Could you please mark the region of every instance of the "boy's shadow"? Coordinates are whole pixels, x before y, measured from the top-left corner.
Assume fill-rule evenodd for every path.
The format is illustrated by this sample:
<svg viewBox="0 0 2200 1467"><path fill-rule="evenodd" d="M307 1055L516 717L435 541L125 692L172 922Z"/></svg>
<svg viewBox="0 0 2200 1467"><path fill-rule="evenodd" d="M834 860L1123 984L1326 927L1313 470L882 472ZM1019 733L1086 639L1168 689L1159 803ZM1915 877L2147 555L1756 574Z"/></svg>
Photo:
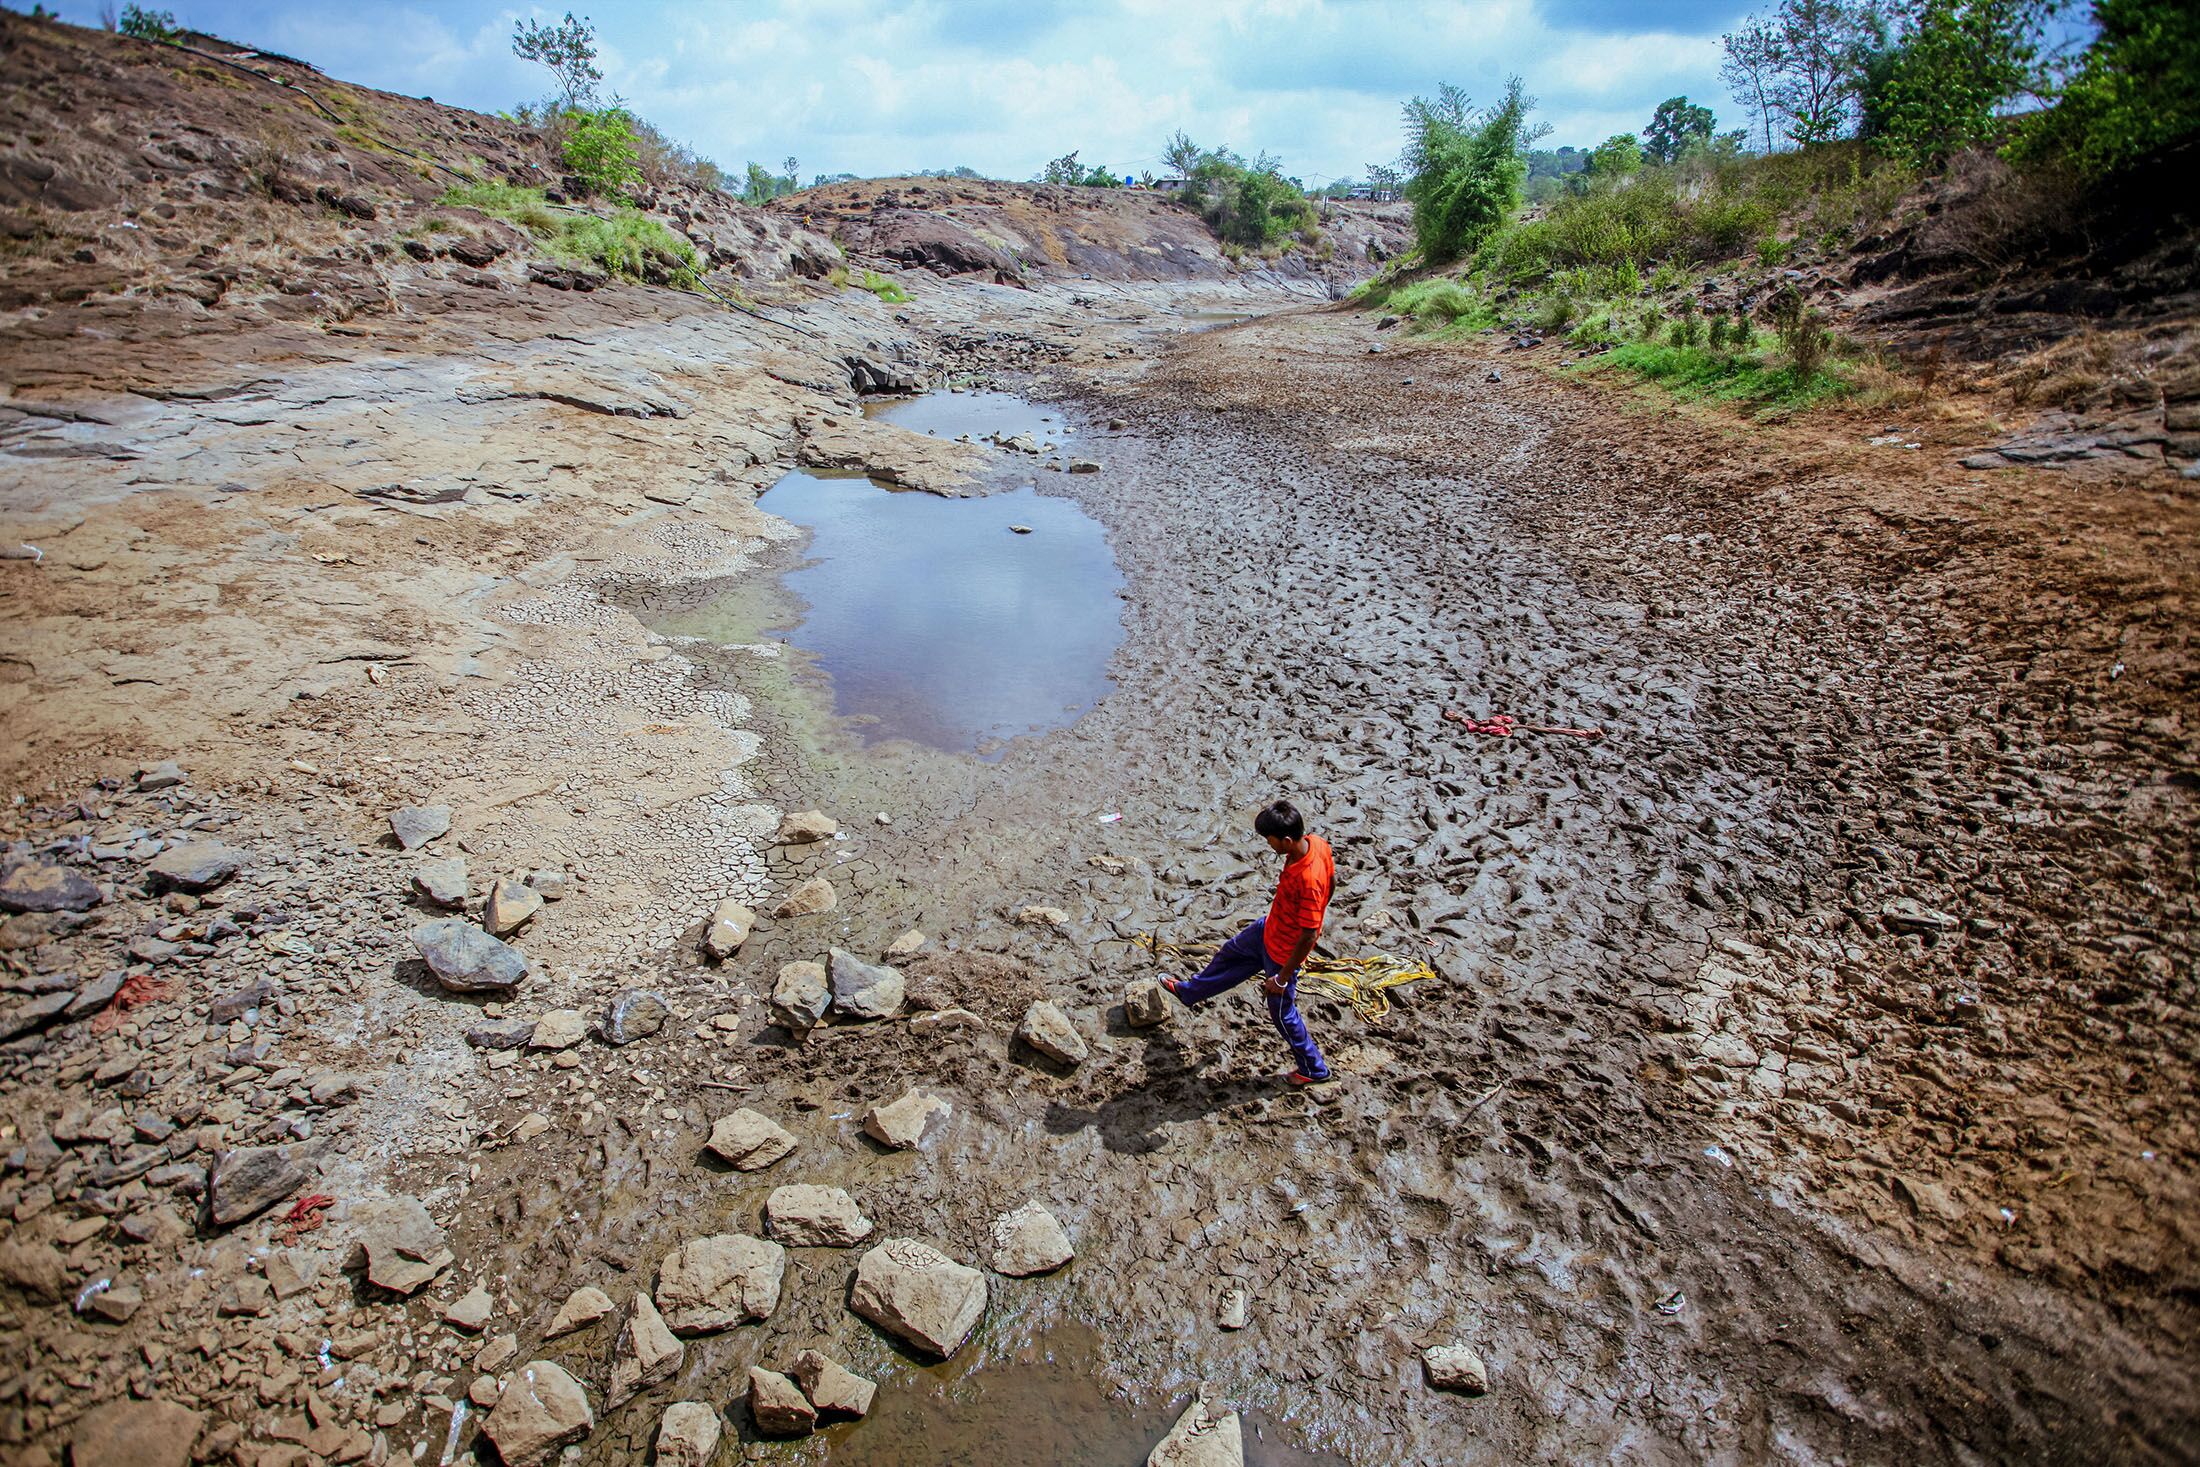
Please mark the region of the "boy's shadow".
<svg viewBox="0 0 2200 1467"><path fill-rule="evenodd" d="M1262 1077L1210 1083L1198 1074L1199 1064L1169 1029L1163 1028L1148 1040L1147 1083L1121 1091L1090 1108L1050 1103L1042 1123L1049 1134L1062 1135L1097 1127L1104 1148L1118 1154L1145 1155L1164 1149L1168 1141L1159 1128L1167 1123L1215 1113L1277 1094L1277 1082Z"/></svg>

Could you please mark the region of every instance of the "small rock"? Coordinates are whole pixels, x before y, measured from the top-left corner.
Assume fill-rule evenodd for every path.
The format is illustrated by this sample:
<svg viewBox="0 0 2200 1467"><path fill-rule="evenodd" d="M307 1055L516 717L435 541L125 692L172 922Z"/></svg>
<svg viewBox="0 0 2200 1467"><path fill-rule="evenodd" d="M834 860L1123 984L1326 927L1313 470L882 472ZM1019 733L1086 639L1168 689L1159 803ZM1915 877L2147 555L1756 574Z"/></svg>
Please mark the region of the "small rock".
<svg viewBox="0 0 2200 1467"><path fill-rule="evenodd" d="M658 1033L670 1015L670 1006L662 996L650 990L636 988L623 990L615 996L608 1007L601 1027L604 1038L615 1047L621 1047Z"/></svg>
<svg viewBox="0 0 2200 1467"><path fill-rule="evenodd" d="M1070 460L1068 471L1073 474L1087 474L1099 472L1102 466L1098 461L1087 458L1074 457Z"/></svg>
<svg viewBox="0 0 2200 1467"><path fill-rule="evenodd" d="M320 1270L320 1258L303 1249L279 1250L269 1256L264 1267L265 1275L277 1301L285 1301L311 1288Z"/></svg>
<svg viewBox="0 0 2200 1467"><path fill-rule="evenodd" d="M492 1374L481 1374L476 1377L467 1389L467 1399L483 1410L493 1410L502 1398L502 1386Z"/></svg>
<svg viewBox="0 0 2200 1467"><path fill-rule="evenodd" d="M46 1242L0 1241L0 1280L35 1298L52 1301L62 1298L69 1288L70 1274L66 1260L59 1250Z"/></svg>
<svg viewBox="0 0 2200 1467"><path fill-rule="evenodd" d="M864 1115L863 1128L873 1139L892 1149L905 1150L920 1146L940 1133L952 1116L952 1105L938 1097L922 1093L913 1088L891 1102L874 1106Z"/></svg>
<svg viewBox="0 0 2200 1467"><path fill-rule="evenodd" d="M843 949L834 948L829 951L831 1003L834 1012L845 1018L859 1021L890 1018L899 1013L905 1000L906 986L903 975L891 966L867 963Z"/></svg>
<svg viewBox="0 0 2200 1467"><path fill-rule="evenodd" d="M858 1417L866 1415L875 1398L877 1387L872 1381L856 1375L831 1358L813 1349L806 1349L795 1358L790 1374L819 1413Z"/></svg>
<svg viewBox="0 0 2200 1467"><path fill-rule="evenodd" d="M890 959L903 958L913 955L924 947L929 939L921 930L911 929L894 940L885 951L884 956Z"/></svg>
<svg viewBox="0 0 2200 1467"><path fill-rule="evenodd" d="M1082 1062L1089 1053L1088 1046L1059 1007L1049 1001L1039 1000L1029 1006L1016 1032L1018 1038L1039 1053L1062 1064L1074 1066Z"/></svg>
<svg viewBox="0 0 2200 1467"><path fill-rule="evenodd" d="M85 911L102 903L105 898L99 887L83 875L55 862L33 859L16 863L0 876L0 911L16 914Z"/></svg>
<svg viewBox="0 0 2200 1467"><path fill-rule="evenodd" d="M742 1234L723 1234L696 1239L673 1250L659 1265L655 1300L671 1330L680 1335L708 1334L769 1317L778 1306L787 1253L781 1245Z"/></svg>
<svg viewBox="0 0 2200 1467"><path fill-rule="evenodd" d="M1065 910L1057 907L1038 905L1026 905L1016 909L1012 919L1019 925L1062 928L1069 922L1069 915Z"/></svg>
<svg viewBox="0 0 2200 1467"><path fill-rule="evenodd" d="M91 1408L75 1421L69 1437L70 1462L76 1467L187 1467L206 1417L170 1401L119 1398Z"/></svg>
<svg viewBox="0 0 2200 1467"><path fill-rule="evenodd" d="M558 870L538 869L529 872L525 878L525 884L536 891L547 901L555 902L564 899L570 888L570 880L566 872Z"/></svg>
<svg viewBox="0 0 2200 1467"><path fill-rule="evenodd" d="M450 830L452 813L448 805L402 807L390 813L389 822L393 834L403 849L413 850L446 834Z"/></svg>
<svg viewBox="0 0 2200 1467"><path fill-rule="evenodd" d="M1925 906L1911 897L1901 897L1887 903L1881 909L1881 922L1891 932L1941 932L1953 929L1959 923L1956 917Z"/></svg>
<svg viewBox="0 0 2200 1467"><path fill-rule="evenodd" d="M781 919L819 914L833 910L837 902L837 895L831 883L822 877L813 877L799 884L773 910L773 915Z"/></svg>
<svg viewBox="0 0 2200 1467"><path fill-rule="evenodd" d="M1437 1389L1479 1396L1488 1392L1488 1380L1485 1366L1479 1355L1463 1344L1452 1343L1430 1347L1423 1351L1423 1363L1430 1385Z"/></svg>
<svg viewBox="0 0 2200 1467"><path fill-rule="evenodd" d="M894 1237L867 1251L859 1262L849 1307L863 1318L914 1347L942 1359L952 1356L981 1318L989 1296L985 1277L979 1270L959 1263L918 1240Z"/></svg>
<svg viewBox="0 0 2200 1467"><path fill-rule="evenodd" d="M1017 524L1013 524L1009 526L1010 532L1020 535L1028 535L1033 533L1033 527L1027 525Z"/></svg>
<svg viewBox="0 0 2200 1467"><path fill-rule="evenodd" d="M499 878L492 885L482 918L482 927L493 936L503 937L518 930L542 909L545 899L539 892L519 882L506 878Z"/></svg>
<svg viewBox="0 0 2200 1467"><path fill-rule="evenodd" d="M722 1421L713 1407L699 1402L681 1401L668 1406L661 1419L656 1441L655 1460L659 1467L709 1467L716 1454L722 1431Z"/></svg>
<svg viewBox="0 0 2200 1467"><path fill-rule="evenodd" d="M995 1272L1012 1277L1025 1277L1050 1272L1071 1261L1075 1253L1058 1219L1034 1200L995 1220L991 1230L993 1249L990 1265Z"/></svg>
<svg viewBox="0 0 2200 1467"><path fill-rule="evenodd" d="M862 1215L851 1195L842 1188L807 1184L793 1184L775 1188L766 1200L765 1211L768 1229L773 1238L789 1246L853 1247L867 1238L875 1228L871 1221Z"/></svg>
<svg viewBox="0 0 2200 1467"><path fill-rule="evenodd" d="M348 1266L363 1269L370 1284L400 1295L409 1295L419 1290L455 1261L444 1234L417 1199L402 1196L359 1204L353 1211L360 1230Z"/></svg>
<svg viewBox="0 0 2200 1467"><path fill-rule="evenodd" d="M503 1467L541 1467L568 1445L583 1440L594 1427L594 1416L582 1386L559 1365L538 1359L520 1367L481 1429L495 1446Z"/></svg>
<svg viewBox="0 0 2200 1467"><path fill-rule="evenodd" d="M244 854L218 842L208 840L186 842L164 851L147 865L146 871L156 889L200 893L219 886L234 876L244 863Z"/></svg>
<svg viewBox="0 0 2200 1467"><path fill-rule="evenodd" d="M838 824L818 810L787 813L778 826L777 839L781 844L805 844L830 839L838 833Z"/></svg>
<svg viewBox="0 0 2200 1467"><path fill-rule="evenodd" d="M440 984L457 992L496 991L514 989L528 977L529 965L523 955L464 918L441 918L413 928L410 937Z"/></svg>
<svg viewBox="0 0 2200 1467"><path fill-rule="evenodd" d="M751 1109L741 1108L715 1121L705 1148L738 1171L754 1171L766 1168L787 1156L798 1145L795 1137L770 1119Z"/></svg>
<svg viewBox="0 0 2200 1467"><path fill-rule="evenodd" d="M518 1342L516 1334L504 1333L491 1339L476 1355L473 1363L477 1370L492 1372L500 1370L518 1356Z"/></svg>
<svg viewBox="0 0 2200 1467"><path fill-rule="evenodd" d="M135 788L141 792L152 792L183 784L188 776L174 760L168 760L138 769L135 774Z"/></svg>
<svg viewBox="0 0 2200 1467"><path fill-rule="evenodd" d="M613 1410L643 1391L674 1376L684 1359L685 1347L668 1328L648 1293L638 1291L623 1311L604 1388L604 1408Z"/></svg>
<svg viewBox="0 0 2200 1467"><path fill-rule="evenodd" d="M443 1322L467 1333L477 1333L484 1328L493 1311L493 1300L484 1286L478 1285L452 1304L443 1314Z"/></svg>
<svg viewBox="0 0 2200 1467"><path fill-rule="evenodd" d="M1139 979L1126 986L1123 1002L1126 1021L1134 1028L1153 1027L1166 1021L1169 1016L1169 996L1166 990L1158 981L1151 979Z"/></svg>
<svg viewBox="0 0 2200 1467"><path fill-rule="evenodd" d="M553 1339L589 1326L611 1313L614 1307L612 1300L601 1290L592 1286L584 1286L571 1293L560 1307L545 1333L545 1340Z"/></svg>
<svg viewBox="0 0 2200 1467"><path fill-rule="evenodd" d="M256 1215L291 1195L308 1177L308 1173L283 1147L244 1148L221 1153L207 1174L209 1214L215 1226L227 1227Z"/></svg>
<svg viewBox="0 0 2200 1467"><path fill-rule="evenodd" d="M108 1323L121 1324L132 1318L142 1305L142 1293L137 1289L127 1285L117 1285L93 1295L86 1307L87 1312Z"/></svg>
<svg viewBox="0 0 2200 1467"><path fill-rule="evenodd" d="M757 1430L765 1435L786 1436L804 1435L813 1430L816 1422L816 1411L794 1382L785 1375L759 1367L749 1369L749 1408Z"/></svg>
<svg viewBox="0 0 2200 1467"><path fill-rule="evenodd" d="M806 1036L822 1017L830 1003L831 995L824 966L816 962L799 961L782 965L768 1006L769 1018L798 1038Z"/></svg>
<svg viewBox="0 0 2200 1467"><path fill-rule="evenodd" d="M1218 1325L1225 1330L1233 1331L1245 1329L1249 1323L1250 1305L1249 1295L1245 1288L1236 1284L1229 1284L1221 1290L1217 1300L1216 1316Z"/></svg>
<svg viewBox="0 0 2200 1467"><path fill-rule="evenodd" d="M411 875L411 889L420 898L443 908L458 909L465 907L469 888L468 868L464 858L456 856L426 860Z"/></svg>
<svg viewBox="0 0 2200 1467"><path fill-rule="evenodd" d="M889 813L883 811L875 813L875 822L879 825L883 827L891 826L893 822Z"/></svg>
<svg viewBox="0 0 2200 1467"><path fill-rule="evenodd" d="M587 1018L581 1011L572 1008L547 1011L536 1022L527 1043L528 1048L536 1050L565 1050L581 1042L587 1034Z"/></svg>
<svg viewBox="0 0 2200 1467"><path fill-rule="evenodd" d="M1147 1467L1244 1467L1242 1429L1237 1412L1224 1410L1211 1401L1204 1386L1167 1434L1148 1456Z"/></svg>
<svg viewBox="0 0 2200 1467"><path fill-rule="evenodd" d="M704 948L710 958L722 962L733 956L749 937L756 918L752 909L730 897L717 904L704 936Z"/></svg>

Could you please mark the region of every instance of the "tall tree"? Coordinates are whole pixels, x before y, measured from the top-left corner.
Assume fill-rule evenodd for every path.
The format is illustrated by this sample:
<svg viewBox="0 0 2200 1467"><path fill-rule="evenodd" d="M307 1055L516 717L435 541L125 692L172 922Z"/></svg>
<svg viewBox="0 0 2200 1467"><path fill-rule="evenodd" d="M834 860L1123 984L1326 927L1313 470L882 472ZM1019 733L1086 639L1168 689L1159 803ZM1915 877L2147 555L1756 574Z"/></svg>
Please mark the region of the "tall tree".
<svg viewBox="0 0 2200 1467"><path fill-rule="evenodd" d="M1749 17L1737 30L1722 37L1724 56L1720 76L1731 92L1742 100L1757 125L1762 150L1769 152L1773 146L1773 127L1777 114L1777 77L1784 60L1779 32L1762 17Z"/></svg>
<svg viewBox="0 0 2200 1467"><path fill-rule="evenodd" d="M551 27L535 21L515 23L512 48L516 56L544 65L556 79L565 109L573 109L593 101L604 74L596 67L595 32L590 24L567 11L562 23Z"/></svg>
<svg viewBox="0 0 2200 1467"><path fill-rule="evenodd" d="M1714 115L1709 108L1693 104L1684 95L1671 98L1659 104L1648 127L1643 130L1645 142L1643 151L1651 161L1670 165L1692 148L1709 146L1716 127Z"/></svg>
<svg viewBox="0 0 2200 1467"><path fill-rule="evenodd" d="M1829 141L1847 133L1855 120L1866 58L1885 38L1885 21L1875 0L1780 0L1769 15L1753 17L1723 39L1726 60L1721 75L1762 119L1767 149L1773 145L1773 125L1776 118L1787 141L1802 146Z"/></svg>
<svg viewBox="0 0 2200 1467"><path fill-rule="evenodd" d="M1415 97L1403 108L1408 136L1401 160L1411 175L1404 192L1412 203L1417 243L1428 263L1443 263L1476 249L1520 202L1527 167L1525 150L1549 129L1527 125L1526 114L1535 106L1517 77L1509 79L1503 101L1476 114L1465 92L1445 83L1434 98Z"/></svg>
<svg viewBox="0 0 2200 1467"><path fill-rule="evenodd" d="M1188 178L1199 163L1204 151L1179 128L1168 140L1164 149L1163 160L1173 173L1180 177Z"/></svg>

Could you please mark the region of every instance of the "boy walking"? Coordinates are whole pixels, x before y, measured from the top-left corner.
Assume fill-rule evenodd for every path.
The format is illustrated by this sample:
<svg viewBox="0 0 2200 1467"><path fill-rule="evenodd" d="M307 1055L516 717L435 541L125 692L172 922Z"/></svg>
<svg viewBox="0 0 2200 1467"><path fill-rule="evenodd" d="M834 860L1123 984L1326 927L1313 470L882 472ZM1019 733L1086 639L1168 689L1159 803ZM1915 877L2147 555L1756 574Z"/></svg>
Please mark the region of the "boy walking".
<svg viewBox="0 0 2200 1467"><path fill-rule="evenodd" d="M1295 986L1301 968L1321 931L1334 882L1334 864L1330 845L1320 837L1307 835L1301 814L1289 802L1279 799L1257 815L1253 826L1275 852L1287 858L1269 912L1229 940L1201 973L1189 979L1163 978L1162 985L1188 1006L1195 1007L1261 972L1269 1015L1293 1052L1297 1066L1286 1078L1293 1085L1312 1085L1330 1079L1328 1067L1295 1006Z"/></svg>

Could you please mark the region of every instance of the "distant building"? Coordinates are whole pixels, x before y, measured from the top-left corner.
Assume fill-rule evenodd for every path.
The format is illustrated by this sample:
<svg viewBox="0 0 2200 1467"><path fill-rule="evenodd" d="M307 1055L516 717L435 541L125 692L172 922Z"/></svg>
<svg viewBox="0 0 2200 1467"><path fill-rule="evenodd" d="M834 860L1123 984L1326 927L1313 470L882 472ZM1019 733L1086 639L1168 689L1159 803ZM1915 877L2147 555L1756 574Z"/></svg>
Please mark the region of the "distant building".
<svg viewBox="0 0 2200 1467"><path fill-rule="evenodd" d="M1188 186L1188 180L1185 176L1176 174L1164 174L1153 177L1150 187L1157 190L1170 191L1179 191Z"/></svg>
<svg viewBox="0 0 2200 1467"><path fill-rule="evenodd" d="M1398 197L1397 191L1389 188L1378 188L1368 183L1356 183L1350 188L1349 197L1355 200L1362 200L1383 203L1395 202Z"/></svg>

